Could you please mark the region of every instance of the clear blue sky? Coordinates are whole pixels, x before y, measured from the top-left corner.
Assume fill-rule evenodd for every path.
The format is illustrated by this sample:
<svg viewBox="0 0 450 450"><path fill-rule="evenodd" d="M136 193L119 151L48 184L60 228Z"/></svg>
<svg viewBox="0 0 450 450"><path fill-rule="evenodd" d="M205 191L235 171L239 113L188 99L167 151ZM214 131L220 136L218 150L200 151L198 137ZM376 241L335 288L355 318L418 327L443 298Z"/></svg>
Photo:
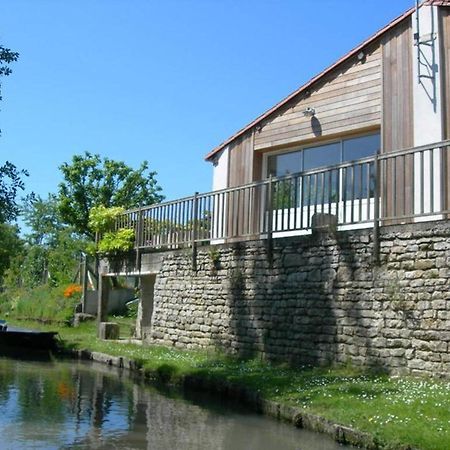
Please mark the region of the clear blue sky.
<svg viewBox="0 0 450 450"><path fill-rule="evenodd" d="M13 75L2 80L3 100L0 104L0 164L7 160L30 172L26 188L43 196L56 190L61 179L58 166L85 150L125 162L136 168L144 158L149 161L167 198L171 199L211 189L212 167L202 159L207 152L414 4L414 0L163 0L2 0L0 6L0 43L20 53L20 60L13 65Z"/></svg>

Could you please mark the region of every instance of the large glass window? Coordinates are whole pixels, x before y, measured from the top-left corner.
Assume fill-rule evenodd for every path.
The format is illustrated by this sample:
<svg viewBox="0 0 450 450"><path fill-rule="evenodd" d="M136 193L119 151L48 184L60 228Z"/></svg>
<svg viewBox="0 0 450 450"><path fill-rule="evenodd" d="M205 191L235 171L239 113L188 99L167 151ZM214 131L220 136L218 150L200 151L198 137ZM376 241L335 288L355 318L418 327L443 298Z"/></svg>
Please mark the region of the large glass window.
<svg viewBox="0 0 450 450"><path fill-rule="evenodd" d="M366 157L373 156L380 148L380 134L375 134L364 136L348 139L342 141L343 147L343 161L351 161L361 159Z"/></svg>
<svg viewBox="0 0 450 450"><path fill-rule="evenodd" d="M341 143L339 142L334 143L306 148L303 151L304 163L303 170L307 170L339 164L341 161Z"/></svg>
<svg viewBox="0 0 450 450"><path fill-rule="evenodd" d="M274 195L274 208L279 209L301 205L312 205L333 203L340 199L345 201L372 197L374 189L373 163L355 164L348 167L306 174L298 178L278 181L276 185ZM344 162L355 161L374 155L380 149L380 133L375 133L368 135L348 138L330 143L308 147L285 153L270 155L267 159L267 175L278 177L336 165Z"/></svg>
<svg viewBox="0 0 450 450"><path fill-rule="evenodd" d="M353 161L374 155L380 149L380 133L343 139L332 143L308 147L298 150L269 156L267 160L267 176L271 175L278 177L300 172L334 165L348 161Z"/></svg>
<svg viewBox="0 0 450 450"><path fill-rule="evenodd" d="M268 175L271 175L277 177L288 175L293 173L297 173L302 171L302 151L295 151L293 152L285 153L277 155L273 155L268 157Z"/></svg>

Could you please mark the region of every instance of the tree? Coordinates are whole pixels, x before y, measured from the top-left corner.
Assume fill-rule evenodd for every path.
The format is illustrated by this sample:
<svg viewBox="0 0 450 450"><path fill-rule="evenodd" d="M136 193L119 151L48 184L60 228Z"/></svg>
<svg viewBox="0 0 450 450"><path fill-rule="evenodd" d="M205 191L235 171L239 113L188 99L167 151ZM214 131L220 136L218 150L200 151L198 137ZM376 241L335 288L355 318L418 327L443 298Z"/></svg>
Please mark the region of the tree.
<svg viewBox="0 0 450 450"><path fill-rule="evenodd" d="M59 232L67 227L62 222L59 214L57 197L53 194L49 194L47 199L44 199L38 195L32 194L26 197L23 203L21 214L25 223L30 231L26 236L28 242L32 245L40 245L53 246L56 241Z"/></svg>
<svg viewBox="0 0 450 450"><path fill-rule="evenodd" d="M24 189L24 185L21 177L28 175L26 171L17 169L12 163L7 161L4 165L0 166L0 223L4 223L15 219L19 211L16 201L16 196L19 189ZM17 60L19 55L18 53L11 50L0 45L0 77L10 75L11 71L9 64ZM0 87L0 100L2 99L1 94L1 84Z"/></svg>
<svg viewBox="0 0 450 450"><path fill-rule="evenodd" d="M23 190L24 188L23 176L28 176L27 171L17 169L16 166L7 161L4 165L0 167L0 224L14 220L19 212L19 208L16 199L19 190Z"/></svg>
<svg viewBox="0 0 450 450"><path fill-rule="evenodd" d="M19 54L16 52L14 52L9 49L4 47L5 46L0 45L0 76L6 76L10 75L11 71L10 67L7 65L18 60Z"/></svg>
<svg viewBox="0 0 450 450"><path fill-rule="evenodd" d="M91 208L102 205L106 207L119 206L127 209L144 205L150 205L161 201L165 198L161 194L161 187L156 183L156 172L149 171L147 160L143 162L140 167L136 170L128 166L123 162L102 158L98 155L86 152L82 155L74 155L70 163L65 163L60 167L64 180L59 186L58 200L59 210L62 220L67 224L73 226L76 231L92 239L93 233L89 226L89 212Z"/></svg>
<svg viewBox="0 0 450 450"><path fill-rule="evenodd" d="M9 66L10 63L17 61L19 54L16 52L11 51L11 50L0 45L0 76L6 76L10 75L11 71L11 69ZM1 94L1 90L0 93L0 100L2 99Z"/></svg>
<svg viewBox="0 0 450 450"><path fill-rule="evenodd" d="M48 199L43 199L39 196L32 194L25 199L22 213L24 221L30 231L26 236L26 251L20 264L20 276L21 284L27 287L32 287L46 282L54 286L62 285L71 281L77 268L80 252L85 250L86 242L75 232L73 228L62 223L59 213L56 195L49 194Z"/></svg>
<svg viewBox="0 0 450 450"><path fill-rule="evenodd" d="M0 285L3 280L4 275L6 271L9 267L12 261L16 255L22 254L23 248L23 242L20 238L18 232L18 226L2 223L0 223Z"/></svg>

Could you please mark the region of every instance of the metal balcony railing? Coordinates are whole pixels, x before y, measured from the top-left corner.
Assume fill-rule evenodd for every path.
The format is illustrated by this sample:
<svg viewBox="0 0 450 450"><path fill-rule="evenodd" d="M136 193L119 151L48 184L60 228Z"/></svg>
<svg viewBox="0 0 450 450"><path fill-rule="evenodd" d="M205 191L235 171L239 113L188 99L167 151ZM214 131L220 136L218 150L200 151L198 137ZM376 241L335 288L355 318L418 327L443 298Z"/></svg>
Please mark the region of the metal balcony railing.
<svg viewBox="0 0 450 450"><path fill-rule="evenodd" d="M326 215L332 218L339 229L375 226L425 220L440 220L448 217L450 200L450 182L448 174L450 163L448 152L450 144L449 140L434 144L410 149L376 155L372 157L277 178L272 178L237 187L199 194L181 199L127 211L117 219L115 228L134 228L136 240L135 245L138 249L180 248L206 242L211 243L278 237L311 232L314 217Z"/></svg>

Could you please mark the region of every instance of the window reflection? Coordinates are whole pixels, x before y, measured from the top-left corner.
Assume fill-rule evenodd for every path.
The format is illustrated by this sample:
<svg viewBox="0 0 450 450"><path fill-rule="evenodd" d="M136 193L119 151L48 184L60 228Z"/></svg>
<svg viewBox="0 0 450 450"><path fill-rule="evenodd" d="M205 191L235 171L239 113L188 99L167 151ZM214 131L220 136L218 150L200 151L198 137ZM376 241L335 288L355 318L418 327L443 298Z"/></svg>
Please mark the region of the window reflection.
<svg viewBox="0 0 450 450"><path fill-rule="evenodd" d="M356 164L346 168L339 168L311 174L301 174L300 172L337 165L344 162L355 161L372 156L380 149L380 133L354 137L331 143L314 146L287 153L269 156L267 160L268 164L268 174L277 177L299 173L291 180L280 180L275 186L273 201L275 209L280 209L299 206L328 205L341 201L350 201L373 198L374 192L374 167L373 163Z"/></svg>
<svg viewBox="0 0 450 450"><path fill-rule="evenodd" d="M376 134L370 135L354 138L343 140L343 161L351 161L356 160L375 155L380 148L380 134Z"/></svg>
<svg viewBox="0 0 450 450"><path fill-rule="evenodd" d="M341 142L332 143L320 146L311 147L304 150L304 170L309 170L317 168L339 164L341 161Z"/></svg>
<svg viewBox="0 0 450 450"><path fill-rule="evenodd" d="M327 144L310 147L301 150L269 156L267 174L278 177L313 169L335 165L347 161L353 161L372 156L380 149L380 133L350 138Z"/></svg>
<svg viewBox="0 0 450 450"><path fill-rule="evenodd" d="M268 161L268 175L277 176L275 177L283 176L295 173L302 171L302 164L301 151L296 151L283 154L269 156Z"/></svg>

